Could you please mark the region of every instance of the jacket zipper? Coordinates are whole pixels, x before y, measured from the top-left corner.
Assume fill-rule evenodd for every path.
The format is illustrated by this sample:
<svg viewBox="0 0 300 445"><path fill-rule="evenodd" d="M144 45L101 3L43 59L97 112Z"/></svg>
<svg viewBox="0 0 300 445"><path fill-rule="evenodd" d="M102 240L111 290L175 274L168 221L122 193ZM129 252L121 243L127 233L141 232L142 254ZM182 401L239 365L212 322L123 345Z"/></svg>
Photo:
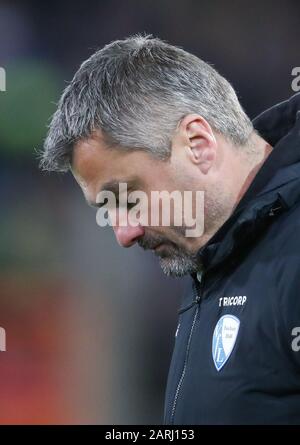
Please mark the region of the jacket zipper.
<svg viewBox="0 0 300 445"><path fill-rule="evenodd" d="M193 282L193 289L195 298L192 303L178 312L181 313L189 309L197 303L197 307L193 319L192 325L190 331L187 345L186 350L184 364L182 372L176 390L172 406L171 417L171 425L174 421L174 417L178 399L180 392L184 379L186 372L188 359L190 348L192 338L195 325L198 315L200 307L202 288L203 290L203 270L197 274L197 278L198 282Z"/></svg>
<svg viewBox="0 0 300 445"><path fill-rule="evenodd" d="M196 304L200 302L200 296L196 287L197 285L194 283L193 285L194 299L190 304L184 307L178 311L178 313L179 315L193 307Z"/></svg>

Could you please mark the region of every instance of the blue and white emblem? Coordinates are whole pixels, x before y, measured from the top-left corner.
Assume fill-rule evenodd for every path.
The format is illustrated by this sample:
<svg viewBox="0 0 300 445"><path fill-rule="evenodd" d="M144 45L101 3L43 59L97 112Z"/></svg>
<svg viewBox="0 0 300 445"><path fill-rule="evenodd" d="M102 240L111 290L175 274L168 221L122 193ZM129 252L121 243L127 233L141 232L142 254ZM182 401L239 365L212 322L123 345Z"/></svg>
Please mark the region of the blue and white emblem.
<svg viewBox="0 0 300 445"><path fill-rule="evenodd" d="M215 327L213 335L212 348L212 354L215 366L218 372L224 366L228 359L232 351L236 341L239 329L240 323L239 319L232 315L227 314L221 317L217 323Z"/></svg>

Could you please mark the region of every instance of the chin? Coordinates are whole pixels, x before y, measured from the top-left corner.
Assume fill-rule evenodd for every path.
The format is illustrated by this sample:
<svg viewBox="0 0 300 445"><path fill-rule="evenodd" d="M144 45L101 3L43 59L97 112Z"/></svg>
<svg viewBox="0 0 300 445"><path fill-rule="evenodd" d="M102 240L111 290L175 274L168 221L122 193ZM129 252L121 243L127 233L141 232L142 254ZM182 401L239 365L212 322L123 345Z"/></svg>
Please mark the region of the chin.
<svg viewBox="0 0 300 445"><path fill-rule="evenodd" d="M197 271L197 267L195 263L194 264L191 260L177 259L179 258L174 259L170 258L168 259L164 258L160 258L160 265L163 272L166 276L177 278L179 277L183 277L196 271Z"/></svg>

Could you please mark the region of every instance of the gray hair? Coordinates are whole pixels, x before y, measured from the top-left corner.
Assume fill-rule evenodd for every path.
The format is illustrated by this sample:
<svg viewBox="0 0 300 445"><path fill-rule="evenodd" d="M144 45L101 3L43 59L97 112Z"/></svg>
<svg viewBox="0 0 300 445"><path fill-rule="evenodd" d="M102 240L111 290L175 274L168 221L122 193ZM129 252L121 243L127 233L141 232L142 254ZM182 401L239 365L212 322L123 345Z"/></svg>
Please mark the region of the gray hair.
<svg viewBox="0 0 300 445"><path fill-rule="evenodd" d="M183 117L190 113L197 113L206 119L213 129L237 146L245 145L253 130L252 123L243 110L234 90L228 81L211 66L202 60L178 47L170 45L164 41L151 35L142 35L138 34L122 40L114 41L100 49L82 64L60 98L57 109L52 118L41 155L40 166L45 170L66 171L70 168L74 143L88 137L97 129L101 129L106 146L129 150L137 149L143 150L161 159L168 159L171 153L171 140L178 124Z"/></svg>

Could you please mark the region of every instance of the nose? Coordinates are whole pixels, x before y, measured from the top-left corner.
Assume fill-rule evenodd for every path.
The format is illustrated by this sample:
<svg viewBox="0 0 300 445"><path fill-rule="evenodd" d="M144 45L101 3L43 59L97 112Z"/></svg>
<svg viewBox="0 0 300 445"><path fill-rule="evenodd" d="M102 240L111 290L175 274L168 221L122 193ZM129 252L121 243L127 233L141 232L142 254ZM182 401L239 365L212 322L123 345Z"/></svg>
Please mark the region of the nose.
<svg viewBox="0 0 300 445"><path fill-rule="evenodd" d="M128 225L124 226L114 226L113 228L117 241L121 247L130 247L136 243L140 237L142 237L145 233L145 229L140 225L136 226L136 227Z"/></svg>

